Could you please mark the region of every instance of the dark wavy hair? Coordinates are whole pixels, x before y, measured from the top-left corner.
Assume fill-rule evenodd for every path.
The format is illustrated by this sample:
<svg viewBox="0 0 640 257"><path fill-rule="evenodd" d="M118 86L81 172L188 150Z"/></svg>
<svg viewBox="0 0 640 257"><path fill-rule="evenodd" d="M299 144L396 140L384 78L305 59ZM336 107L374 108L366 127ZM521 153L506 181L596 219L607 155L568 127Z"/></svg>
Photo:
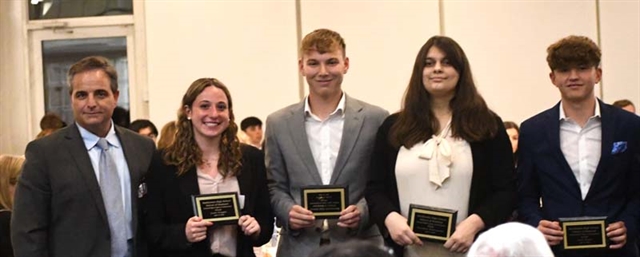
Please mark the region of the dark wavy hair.
<svg viewBox="0 0 640 257"><path fill-rule="evenodd" d="M179 176L185 173L194 166L203 164L202 153L195 140L192 123L187 118L187 108L193 109L193 104L196 98L208 87L212 86L221 89L225 94L228 100L229 119L229 127L221 134L220 147L220 158L218 162L219 173L224 177L228 175L237 176L241 169L241 162L242 154L240 148L240 143L237 137L238 126L234 121L233 106L231 96L227 87L221 82L214 78L201 78L193 82L183 97L181 106L178 111L176 126L177 129L173 143L168 146L164 152L163 157L166 164L172 165L176 165L178 169L177 174Z"/></svg>
<svg viewBox="0 0 640 257"><path fill-rule="evenodd" d="M454 68L459 74L459 79L455 89L455 95L449 104L452 111L452 118L451 127L453 136L471 142L476 142L495 136L499 127L496 121L495 115L488 107L485 101L478 92L473 80L469 62L463 50L453 39L443 36L433 36L425 43L417 54L409 84L406 90L402 108L399 114L397 121L391 128L389 140L394 147L404 146L409 148L418 143L428 140L441 127L431 108L431 96L423 84L423 71L425 67L427 54L432 47L436 47L441 50Z"/></svg>
<svg viewBox="0 0 640 257"><path fill-rule="evenodd" d="M90 56L82 59L71 66L67 74L67 80L69 87L69 94L71 95L73 91L73 78L78 74L87 71L97 69L104 71L109 78L110 82L110 88L113 94L118 91L118 77L117 72L115 68L110 61L110 60L105 57L101 56Z"/></svg>

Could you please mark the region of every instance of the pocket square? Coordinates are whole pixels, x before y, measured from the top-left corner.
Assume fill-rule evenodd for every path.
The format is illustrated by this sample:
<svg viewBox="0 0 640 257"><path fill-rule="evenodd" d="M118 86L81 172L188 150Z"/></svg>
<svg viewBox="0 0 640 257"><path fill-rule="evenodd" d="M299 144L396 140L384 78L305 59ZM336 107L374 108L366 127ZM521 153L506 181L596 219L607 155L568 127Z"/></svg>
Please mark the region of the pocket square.
<svg viewBox="0 0 640 257"><path fill-rule="evenodd" d="M613 142L613 147L611 153L613 155L619 154L625 152L627 149L627 143L628 142L624 141Z"/></svg>

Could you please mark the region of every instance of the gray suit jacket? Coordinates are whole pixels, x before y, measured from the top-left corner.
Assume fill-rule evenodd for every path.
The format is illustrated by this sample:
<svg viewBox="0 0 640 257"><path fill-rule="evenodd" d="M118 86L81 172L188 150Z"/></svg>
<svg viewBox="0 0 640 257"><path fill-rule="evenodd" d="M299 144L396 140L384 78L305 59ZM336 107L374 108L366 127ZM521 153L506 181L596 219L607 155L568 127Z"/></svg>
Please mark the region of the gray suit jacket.
<svg viewBox="0 0 640 257"><path fill-rule="evenodd" d="M86 148L76 125L72 124L49 136L30 142L26 150L26 160L16 188L14 207L11 228L12 240L15 257L80 256L110 256L110 233L105 208L98 183ZM124 128L115 126L115 131L121 143L130 173L131 187L132 221L134 237L133 248L133 256L142 257L146 255L146 245L138 233L138 189L148 169L155 146L152 141Z"/></svg>
<svg viewBox="0 0 640 257"><path fill-rule="evenodd" d="M293 205L301 204L301 188L307 186L322 185L322 181L308 142L305 127L304 100L302 102L289 106L269 115L266 122L266 134L265 159L267 168L272 207L278 221L282 227L277 256L281 257L308 256L310 252L319 247L321 233L318 229L310 228L295 231L291 231L288 226L289 212ZM346 96L345 108L344 112L345 118L341 144L330 182L333 185L348 185L348 198L349 204L356 204L361 212L360 228L356 230L349 230L336 226L336 220L330 220L330 242L341 242L351 238L370 239L382 242L378 228L369 222L369 212L364 196L364 192L367 180L367 173L374 144L376 132L384 119L388 116L388 112L380 108Z"/></svg>

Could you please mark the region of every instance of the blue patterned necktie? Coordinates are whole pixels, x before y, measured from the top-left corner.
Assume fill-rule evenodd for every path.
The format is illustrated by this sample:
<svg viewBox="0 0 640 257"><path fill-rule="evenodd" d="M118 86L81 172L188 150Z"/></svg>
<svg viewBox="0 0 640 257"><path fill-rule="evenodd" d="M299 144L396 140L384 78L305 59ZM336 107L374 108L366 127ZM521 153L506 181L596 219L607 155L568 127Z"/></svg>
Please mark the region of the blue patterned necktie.
<svg viewBox="0 0 640 257"><path fill-rule="evenodd" d="M124 213L124 208L120 180L115 163L109 151L109 144L105 138L100 138L97 145L101 150L99 164L100 187L108 219L111 237L111 257L122 257L128 255L128 245L126 235L127 228L126 225L126 217Z"/></svg>

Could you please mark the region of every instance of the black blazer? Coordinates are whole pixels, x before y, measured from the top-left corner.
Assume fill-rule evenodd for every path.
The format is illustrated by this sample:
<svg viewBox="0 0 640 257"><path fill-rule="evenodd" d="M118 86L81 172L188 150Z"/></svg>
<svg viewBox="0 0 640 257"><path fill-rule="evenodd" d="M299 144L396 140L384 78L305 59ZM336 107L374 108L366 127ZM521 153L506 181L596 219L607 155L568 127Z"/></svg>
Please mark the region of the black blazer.
<svg viewBox="0 0 640 257"><path fill-rule="evenodd" d="M13 257L13 249L11 245L10 236L10 227L11 211L6 210L1 208L0 213L0 257Z"/></svg>
<svg viewBox="0 0 640 257"><path fill-rule="evenodd" d="M501 119L496 115L496 122L499 126L498 132L495 137L484 141L470 143L473 161L473 174L470 191L469 206L469 215L476 214L481 217L485 225L485 230L495 226L507 220L515 207L516 190L512 151L509 139ZM401 213L395 171L396 161L399 148L392 146L388 141L390 129L397 119L399 113L395 113L386 119L379 129L370 167L370 177L366 191L366 198L371 216L382 232L386 243L394 248L396 256L403 256L403 248L393 242L386 228L384 221L388 214L394 211Z"/></svg>
<svg viewBox="0 0 640 257"><path fill-rule="evenodd" d="M191 196L200 194L195 166L186 173L177 177L177 167L173 165L166 165L162 159L162 152L158 151L154 156L147 180L148 193L145 198L146 212L146 227L151 256L203 256L212 257L208 239L192 244L188 242L185 233L186 220L194 216ZM251 215L257 220L262 230L257 240L246 237L238 225L237 250L236 256L254 256L253 247L262 245L269 241L273 232L273 224L274 218L271 210L266 178L266 171L264 161L264 154L256 148L246 145L242 145L242 170L237 177L241 194L245 196L245 200L241 215Z"/></svg>
<svg viewBox="0 0 640 257"><path fill-rule="evenodd" d="M598 253L592 250L584 252L576 251L564 251L558 246L552 248L556 256L585 256L589 254L598 254L604 256L637 256L635 244L640 216L640 191L637 187L640 183L640 118L628 112L599 101L601 116L601 156L587 195L583 201L580 187L560 147L560 123L559 119L560 103L553 107L529 119L522 123L519 146L521 153L518 169L519 217L523 222L536 227L541 220L557 221L561 217L596 216L607 216L607 223L623 221L627 229L627 242L622 249ZM624 148L614 149L614 145L625 144ZM539 202L540 197L545 205L541 208Z"/></svg>

